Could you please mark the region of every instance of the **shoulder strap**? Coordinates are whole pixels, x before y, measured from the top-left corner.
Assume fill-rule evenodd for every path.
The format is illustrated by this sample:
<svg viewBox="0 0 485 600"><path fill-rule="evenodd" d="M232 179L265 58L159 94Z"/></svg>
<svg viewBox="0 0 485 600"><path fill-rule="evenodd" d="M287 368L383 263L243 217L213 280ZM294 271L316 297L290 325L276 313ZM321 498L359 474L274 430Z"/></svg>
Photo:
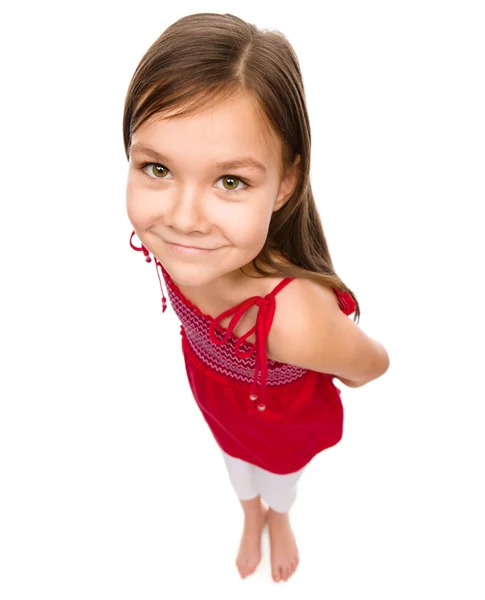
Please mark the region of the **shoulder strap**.
<svg viewBox="0 0 485 600"><path fill-rule="evenodd" d="M295 279L294 277L287 277L277 284L273 290L266 295L274 297L280 291L289 283Z"/></svg>
<svg viewBox="0 0 485 600"><path fill-rule="evenodd" d="M332 288L336 294L341 310L347 315L354 313L356 309L356 303L351 295L347 292L343 292L336 288ZM278 284L275 287L268 295L273 297L295 278L293 277L289 277L284 279Z"/></svg>

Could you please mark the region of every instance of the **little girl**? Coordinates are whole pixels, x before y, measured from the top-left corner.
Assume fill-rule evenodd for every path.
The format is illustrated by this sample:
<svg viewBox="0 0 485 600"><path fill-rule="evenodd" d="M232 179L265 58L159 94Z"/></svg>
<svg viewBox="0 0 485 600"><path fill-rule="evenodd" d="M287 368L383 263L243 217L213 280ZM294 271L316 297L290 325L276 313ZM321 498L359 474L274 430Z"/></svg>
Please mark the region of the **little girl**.
<svg viewBox="0 0 485 600"><path fill-rule="evenodd" d="M357 324L360 314L358 300L335 273L310 184L310 128L298 59L287 39L277 31L262 30L230 14L203 13L186 16L168 27L146 52L135 72L127 92L123 118L124 145L129 164L127 187L127 212L134 230L129 243L151 263L151 251L162 291L162 308L167 309L160 274L165 282L170 302L181 322L181 343L188 381L198 407L221 450L230 479L244 511L244 528L236 560L241 578L253 573L261 558L260 541L265 523L269 530L273 581L287 580L298 566L298 550L287 514L295 500L298 481L306 464L319 452L338 443L342 436L343 414L340 391L333 383L335 376L347 386L358 387L384 374L390 362L384 346L364 334ZM135 232L142 245L134 244Z"/></svg>

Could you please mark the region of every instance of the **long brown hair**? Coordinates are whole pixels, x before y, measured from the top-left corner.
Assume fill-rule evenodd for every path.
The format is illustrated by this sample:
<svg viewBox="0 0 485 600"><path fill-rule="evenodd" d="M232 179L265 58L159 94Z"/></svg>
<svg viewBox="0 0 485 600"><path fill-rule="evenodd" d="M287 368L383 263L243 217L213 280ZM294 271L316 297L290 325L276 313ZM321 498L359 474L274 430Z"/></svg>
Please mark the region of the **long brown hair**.
<svg viewBox="0 0 485 600"><path fill-rule="evenodd" d="M170 109L170 116L190 115L228 99L239 93L248 93L255 99L262 116L282 142L282 155L281 176L291 167L297 155L301 156L299 178L291 197L280 209L272 213L267 239L260 253L251 263L255 271L264 276L296 277L312 279L321 285L333 287L350 294L356 303L354 320L359 322L360 308L356 297L335 272L312 191L309 174L310 170L311 133L301 72L298 59L288 39L277 30L261 29L231 14L198 13L183 17L168 27L145 53L135 71L126 94L123 117L123 136L126 155L129 160L132 135L139 127L151 118Z"/></svg>

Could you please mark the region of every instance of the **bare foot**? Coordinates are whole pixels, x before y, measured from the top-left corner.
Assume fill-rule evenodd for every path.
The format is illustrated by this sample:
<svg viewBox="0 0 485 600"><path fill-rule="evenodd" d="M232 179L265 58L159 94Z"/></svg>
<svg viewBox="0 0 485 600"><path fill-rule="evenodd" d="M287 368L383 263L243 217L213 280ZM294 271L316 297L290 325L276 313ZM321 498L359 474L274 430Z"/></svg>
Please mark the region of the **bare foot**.
<svg viewBox="0 0 485 600"><path fill-rule="evenodd" d="M254 572L261 559L261 537L267 518L268 509L261 504L260 509L253 517L246 516L241 540L238 555L236 559L236 564L242 579Z"/></svg>
<svg viewBox="0 0 485 600"><path fill-rule="evenodd" d="M290 576L294 573L299 563L299 556L295 538L291 529L289 521L288 513L277 513L269 508L268 517L268 525L270 541L272 577L275 582L282 580L287 581Z"/></svg>

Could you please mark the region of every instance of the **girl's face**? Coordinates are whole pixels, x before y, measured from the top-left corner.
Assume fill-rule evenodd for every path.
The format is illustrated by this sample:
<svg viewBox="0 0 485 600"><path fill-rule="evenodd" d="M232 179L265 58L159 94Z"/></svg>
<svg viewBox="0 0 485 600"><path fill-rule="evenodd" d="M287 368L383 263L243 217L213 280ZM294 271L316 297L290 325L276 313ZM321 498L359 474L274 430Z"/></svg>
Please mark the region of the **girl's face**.
<svg viewBox="0 0 485 600"><path fill-rule="evenodd" d="M280 141L261 119L251 99L244 96L191 116L150 119L132 135L127 186L127 212L136 234L145 247L160 261L173 279L181 285L202 287L207 284L213 289L214 284L229 285L241 277L239 269L252 261L260 252L267 237L271 215L288 200L296 183L297 169L293 169L284 180L280 179L282 153ZM179 254L170 246L169 242L213 251L196 254Z"/></svg>

